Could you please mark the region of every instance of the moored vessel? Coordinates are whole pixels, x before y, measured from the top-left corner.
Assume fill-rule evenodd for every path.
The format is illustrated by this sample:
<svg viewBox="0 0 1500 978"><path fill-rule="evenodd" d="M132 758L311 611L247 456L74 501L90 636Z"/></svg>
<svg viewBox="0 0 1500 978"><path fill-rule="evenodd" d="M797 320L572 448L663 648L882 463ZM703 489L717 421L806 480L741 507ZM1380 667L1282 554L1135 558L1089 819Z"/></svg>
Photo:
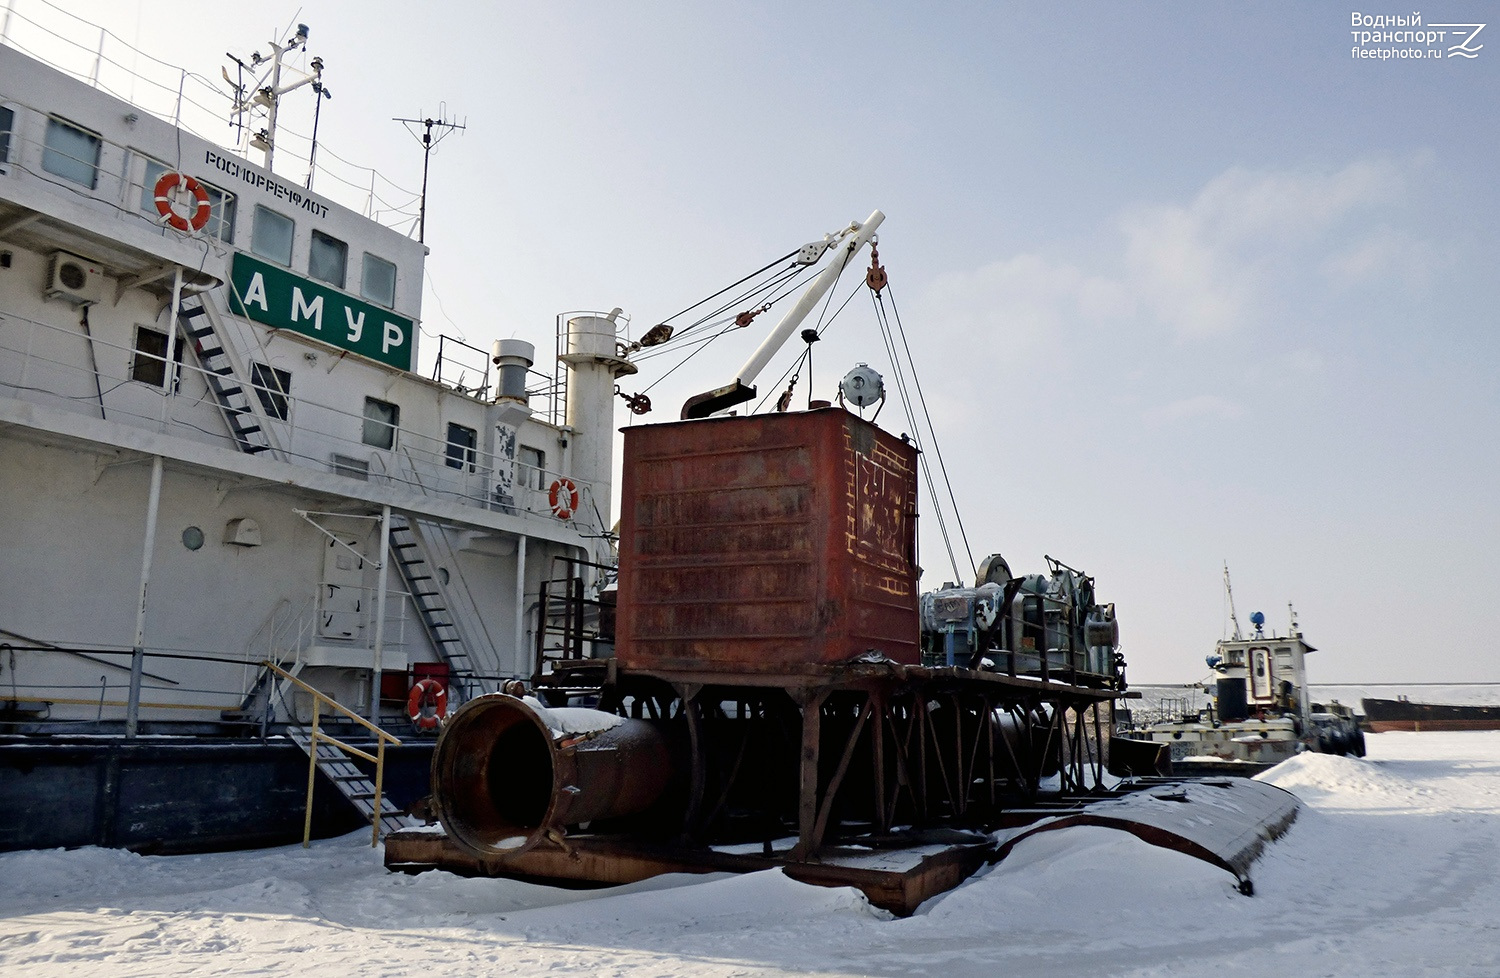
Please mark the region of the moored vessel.
<svg viewBox="0 0 1500 978"><path fill-rule="evenodd" d="M1310 701L1304 658L1316 649L1306 641L1290 604L1287 633L1266 632L1264 615L1257 611L1250 615L1252 634L1244 636L1233 608L1232 590L1227 565L1223 577L1233 628L1232 636L1220 640L1205 661L1212 671L1212 684L1204 687L1211 700L1207 709L1159 719L1131 735L1169 747L1172 772L1256 774L1304 750L1363 756L1363 736L1353 711L1334 700L1324 705Z"/></svg>
<svg viewBox="0 0 1500 978"><path fill-rule="evenodd" d="M1403 731L1472 730L1500 730L1500 706L1445 704L1414 702L1403 696L1397 699L1363 698L1360 702L1371 732Z"/></svg>
<svg viewBox="0 0 1500 978"><path fill-rule="evenodd" d="M425 794L430 750L442 712L531 672L548 637L547 586L596 595L611 574L611 448L615 377L634 369L620 353L629 320L618 312L570 314L544 327L542 344L510 338L483 350L443 335L423 349L421 301L427 248L409 232L374 218L371 200L344 203L317 187L309 154L298 159L276 118L297 98L322 97L322 61L309 55L306 26L227 67L224 85L152 60L44 2L8 5L0 56L0 515L6 566L0 581L0 805L23 814L0 824L0 849L98 844L164 851L264 844L347 830L379 809L398 825L397 810ZM316 728L356 748L355 765L325 739L304 747ZM309 807L309 749L325 770ZM99 48L72 46L71 37L99 38ZM156 66L117 78L123 64ZM378 775L359 754L386 760Z"/></svg>

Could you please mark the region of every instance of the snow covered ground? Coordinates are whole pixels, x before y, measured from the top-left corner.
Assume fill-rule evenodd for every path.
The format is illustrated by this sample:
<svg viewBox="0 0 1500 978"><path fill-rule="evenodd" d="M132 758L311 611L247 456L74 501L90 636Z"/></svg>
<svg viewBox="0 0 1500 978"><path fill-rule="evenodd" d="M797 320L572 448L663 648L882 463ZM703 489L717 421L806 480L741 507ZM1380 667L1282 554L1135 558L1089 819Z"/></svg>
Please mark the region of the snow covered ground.
<svg viewBox="0 0 1500 978"><path fill-rule="evenodd" d="M1081 827L1039 835L1019 845L1009 859L902 921L870 908L858 892L801 886L772 871L748 876L674 877L607 891L572 892L507 881L387 874L362 833L301 848L205 856L149 857L99 849L0 854L0 974L22 976L305 975L309 978L566 974L612 975L1151 976L1496 976L1500 967L1500 732L1375 734L1367 760L1305 754L1268 773L1266 779L1298 794L1306 806L1295 824L1254 866L1255 897L1240 896L1229 873L1109 829Z"/></svg>

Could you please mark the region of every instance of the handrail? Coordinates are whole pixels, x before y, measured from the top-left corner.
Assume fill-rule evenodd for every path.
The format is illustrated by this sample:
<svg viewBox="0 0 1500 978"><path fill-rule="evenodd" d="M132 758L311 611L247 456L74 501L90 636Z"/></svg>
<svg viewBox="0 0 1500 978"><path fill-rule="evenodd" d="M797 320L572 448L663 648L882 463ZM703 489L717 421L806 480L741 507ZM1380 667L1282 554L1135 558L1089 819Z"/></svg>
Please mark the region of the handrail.
<svg viewBox="0 0 1500 978"><path fill-rule="evenodd" d="M313 718L309 746L309 770L304 827L303 848L310 847L313 797L317 771L317 751L320 743L327 743L351 755L360 757L375 764L376 768L374 796L372 802L372 848L378 845L382 815L381 804L383 789L383 768L385 748L388 741L395 746L401 746L401 741L365 718L359 716L330 697L275 664L267 659L263 665L270 671L313 696ZM370 730L377 738L377 754L373 756L320 731L321 707L325 702L337 712Z"/></svg>
<svg viewBox="0 0 1500 978"><path fill-rule="evenodd" d="M341 714L365 727L383 741L388 740L395 746L401 746L400 739L389 733L367 719L360 716L330 697L280 667L275 663L266 660L263 664L272 671L310 694L317 700L326 702Z"/></svg>

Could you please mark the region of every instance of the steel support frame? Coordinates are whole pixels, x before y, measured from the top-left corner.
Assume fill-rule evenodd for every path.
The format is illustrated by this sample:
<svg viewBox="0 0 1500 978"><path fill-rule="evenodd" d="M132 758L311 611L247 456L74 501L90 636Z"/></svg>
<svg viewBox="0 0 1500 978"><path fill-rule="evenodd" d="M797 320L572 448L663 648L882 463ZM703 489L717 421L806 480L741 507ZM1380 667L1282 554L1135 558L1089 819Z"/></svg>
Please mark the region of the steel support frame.
<svg viewBox="0 0 1500 978"><path fill-rule="evenodd" d="M676 841L690 846L719 842L731 808L744 811L746 798L761 806L767 852L773 839L794 827L796 839L790 859L814 862L827 847L854 839L879 840L902 828L947 825L981 828L994 824L1003 808L1033 803L1046 787L1074 796L1104 790L1107 732L1102 715L1111 694L1093 689L1022 691L947 673L829 678L797 677L791 682L766 682L768 677L705 672L671 675L619 670L615 687L604 690L601 706L627 716L681 724L680 739L686 746L686 800Z"/></svg>

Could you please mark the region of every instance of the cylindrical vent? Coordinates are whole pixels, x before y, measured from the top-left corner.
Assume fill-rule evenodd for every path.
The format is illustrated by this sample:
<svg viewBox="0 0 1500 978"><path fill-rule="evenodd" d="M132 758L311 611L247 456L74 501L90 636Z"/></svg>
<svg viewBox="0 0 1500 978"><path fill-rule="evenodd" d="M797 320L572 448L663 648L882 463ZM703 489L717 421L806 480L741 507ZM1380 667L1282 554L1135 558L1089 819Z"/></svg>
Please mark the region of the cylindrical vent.
<svg viewBox="0 0 1500 978"><path fill-rule="evenodd" d="M535 352L534 344L518 339L495 340L492 359L499 369L498 397L527 401L527 374L534 362Z"/></svg>
<svg viewBox="0 0 1500 978"><path fill-rule="evenodd" d="M641 812L657 800L672 776L672 763L664 737L649 723L592 710L574 709L550 710L507 695L493 694L472 700L448 718L432 759L433 804L450 839L462 848L482 856L515 856L569 825Z"/></svg>
<svg viewBox="0 0 1500 978"><path fill-rule="evenodd" d="M1243 676L1232 678L1218 678L1217 683L1217 698L1219 718L1220 722L1236 722L1245 720L1248 716L1246 685Z"/></svg>

